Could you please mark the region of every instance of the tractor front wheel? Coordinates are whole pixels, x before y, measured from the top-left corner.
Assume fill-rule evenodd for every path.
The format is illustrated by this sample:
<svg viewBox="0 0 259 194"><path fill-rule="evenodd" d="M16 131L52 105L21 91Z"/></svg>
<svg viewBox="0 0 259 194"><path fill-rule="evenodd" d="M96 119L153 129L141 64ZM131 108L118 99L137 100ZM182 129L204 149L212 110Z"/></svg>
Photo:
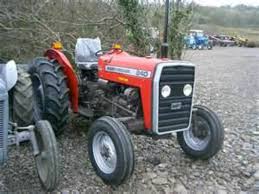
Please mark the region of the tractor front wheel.
<svg viewBox="0 0 259 194"><path fill-rule="evenodd" d="M198 49L201 50L205 49L204 48L204 46L202 45L198 45Z"/></svg>
<svg viewBox="0 0 259 194"><path fill-rule="evenodd" d="M36 123L35 132L36 142L38 146L39 150L39 155L38 153L35 157L36 166L38 174L42 187L47 191L53 191L57 186L59 182L59 155L55 135L49 122L47 121L39 121Z"/></svg>
<svg viewBox="0 0 259 194"><path fill-rule="evenodd" d="M224 136L224 130L222 125L217 115L212 111L206 107L202 106L194 106L193 110L194 109L192 117L192 124L189 130L177 133L177 139L181 147L186 154L196 159L208 159L215 155L221 148L223 144Z"/></svg>
<svg viewBox="0 0 259 194"><path fill-rule="evenodd" d="M207 49L210 50L214 49L213 48L213 44L211 43L210 43L207 45Z"/></svg>
<svg viewBox="0 0 259 194"><path fill-rule="evenodd" d="M190 47L194 50L198 49L197 48L196 44L194 44Z"/></svg>
<svg viewBox="0 0 259 194"><path fill-rule="evenodd" d="M98 175L105 183L113 185L120 185L132 175L134 168L134 154L132 141L129 133L124 125L119 121L112 117L104 116L94 122L89 131L88 146L89 157L93 167Z"/></svg>
<svg viewBox="0 0 259 194"><path fill-rule="evenodd" d="M55 62L49 61L45 59L40 58L35 60L33 65L30 67L29 71L31 75L32 82L34 94L34 101L33 99L34 107L34 113L33 113L35 121L42 120L48 120L51 124L56 135L58 135L63 132L64 128L68 121L69 117L69 90L67 86L66 79L62 69L61 65Z"/></svg>

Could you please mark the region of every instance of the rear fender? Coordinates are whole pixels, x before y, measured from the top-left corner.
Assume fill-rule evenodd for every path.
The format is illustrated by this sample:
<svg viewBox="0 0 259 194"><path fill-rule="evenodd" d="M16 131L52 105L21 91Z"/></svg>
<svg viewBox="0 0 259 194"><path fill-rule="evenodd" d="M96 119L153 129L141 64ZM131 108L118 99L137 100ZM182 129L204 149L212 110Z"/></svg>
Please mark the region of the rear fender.
<svg viewBox="0 0 259 194"><path fill-rule="evenodd" d="M60 50L54 49L48 49L43 56L48 57L49 60L54 60L56 61L62 66L64 74L66 75L67 79L67 84L70 91L70 101L73 112L78 112L78 102L79 94L78 83L78 79L75 73L71 64L67 58Z"/></svg>

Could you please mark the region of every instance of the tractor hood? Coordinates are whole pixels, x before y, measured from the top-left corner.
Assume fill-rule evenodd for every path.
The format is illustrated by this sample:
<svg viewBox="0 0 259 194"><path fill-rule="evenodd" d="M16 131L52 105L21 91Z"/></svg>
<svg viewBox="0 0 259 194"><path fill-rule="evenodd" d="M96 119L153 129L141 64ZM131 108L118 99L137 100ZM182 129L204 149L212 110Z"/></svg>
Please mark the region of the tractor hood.
<svg viewBox="0 0 259 194"><path fill-rule="evenodd" d="M115 52L108 54L106 54L100 57L98 62L99 66L99 76L104 78L102 72L110 72L134 77L145 78L152 78L157 65L157 64L170 61L167 59L160 59L149 57L138 57L130 55L126 52L121 51L123 52Z"/></svg>
<svg viewBox="0 0 259 194"><path fill-rule="evenodd" d="M205 36L197 36L197 39L200 41L205 41L209 39Z"/></svg>
<svg viewBox="0 0 259 194"><path fill-rule="evenodd" d="M158 95L159 87L160 80L162 73L168 75L163 75L163 80L169 80L168 81L170 83L174 79L186 81L186 76L191 78L192 83L195 75L182 75L188 72L194 73L195 68L194 65L188 62L181 61L177 61L166 59L159 59L148 57L140 57L132 56L125 52L121 51L116 52L111 52L101 56L98 62L98 74L99 78L115 83L137 88L139 89L142 103L143 113L144 113L145 129L149 130L152 129L152 125L155 129L156 124L152 124L152 115L154 112L153 106L157 105L154 100L159 99ZM174 71L175 72L180 72L180 74L175 75ZM186 67L190 67L191 68L187 70L186 72ZM154 115L153 118L157 118ZM167 81L163 83L167 83Z"/></svg>

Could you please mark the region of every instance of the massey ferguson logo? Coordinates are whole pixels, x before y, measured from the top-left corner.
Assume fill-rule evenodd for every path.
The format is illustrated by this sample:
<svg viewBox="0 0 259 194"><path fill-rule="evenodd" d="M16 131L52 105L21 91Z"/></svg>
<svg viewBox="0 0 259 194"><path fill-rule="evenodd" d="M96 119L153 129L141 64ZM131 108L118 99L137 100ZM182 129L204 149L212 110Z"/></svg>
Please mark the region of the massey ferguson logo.
<svg viewBox="0 0 259 194"><path fill-rule="evenodd" d="M150 78L151 76L151 71L139 70L137 69L127 68L115 66L106 66L105 69L106 71L111 72L124 74L129 75L145 78Z"/></svg>
<svg viewBox="0 0 259 194"><path fill-rule="evenodd" d="M182 105L182 103L180 102L175 102L177 103L172 103L171 106L171 110L177 110L181 109Z"/></svg>

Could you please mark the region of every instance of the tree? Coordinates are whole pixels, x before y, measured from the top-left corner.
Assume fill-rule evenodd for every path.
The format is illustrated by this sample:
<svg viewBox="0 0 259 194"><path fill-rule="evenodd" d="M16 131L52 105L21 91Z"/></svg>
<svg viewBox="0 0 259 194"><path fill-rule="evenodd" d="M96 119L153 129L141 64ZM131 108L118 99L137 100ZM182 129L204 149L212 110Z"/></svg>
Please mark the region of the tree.
<svg viewBox="0 0 259 194"><path fill-rule="evenodd" d="M170 55L172 59L181 59L182 53L184 46L184 37L189 30L191 26L192 12L192 4L186 4L182 2L180 1L182 0L177 0L176 2L172 1L171 21L169 33L169 55Z"/></svg>
<svg viewBox="0 0 259 194"><path fill-rule="evenodd" d="M122 14L124 18L125 22L125 26L127 31L127 36L130 42L134 48L133 49L135 54L142 56L147 54L147 49L149 45L148 36L149 36L147 32L149 30L143 26L144 22L143 17L144 19L143 11L144 13L144 7L140 5L139 1L137 0L118 0L118 4L122 9Z"/></svg>

